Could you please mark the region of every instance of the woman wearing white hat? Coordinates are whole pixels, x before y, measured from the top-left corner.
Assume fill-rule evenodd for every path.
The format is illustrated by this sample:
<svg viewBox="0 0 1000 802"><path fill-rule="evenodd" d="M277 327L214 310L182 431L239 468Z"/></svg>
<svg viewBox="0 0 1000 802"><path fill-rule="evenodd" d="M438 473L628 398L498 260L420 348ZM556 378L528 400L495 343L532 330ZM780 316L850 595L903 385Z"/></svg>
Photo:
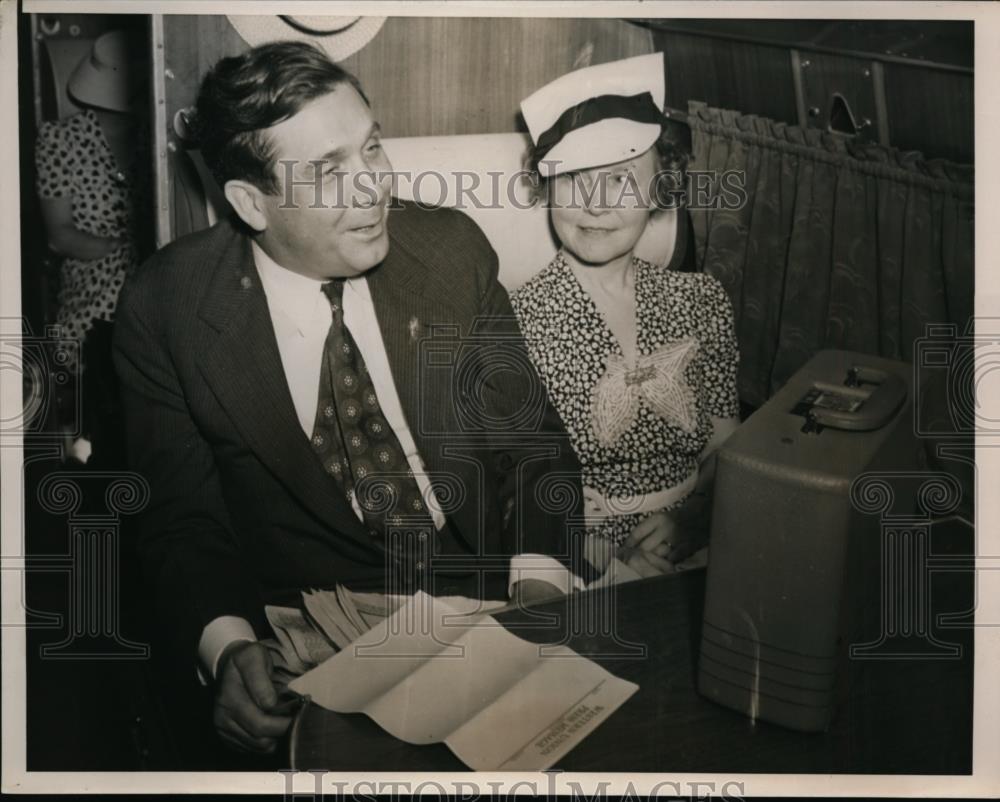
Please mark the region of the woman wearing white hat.
<svg viewBox="0 0 1000 802"><path fill-rule="evenodd" d="M85 110L62 120L42 124L36 146L37 188L49 246L62 257L56 321L62 337L80 342L85 356L83 420L85 438L73 444L71 454L85 461L95 429L103 427L108 417L105 402L115 396L109 387L114 375L110 363L110 324L125 275L138 261L134 222L143 222L144 216L135 214L140 190L144 190L140 121L136 116L144 77L135 42L124 31L113 31L100 36L68 80L68 94ZM76 351L68 350L71 368L75 367Z"/></svg>
<svg viewBox="0 0 1000 802"><path fill-rule="evenodd" d="M633 251L653 214L675 214L690 135L686 125L664 116L664 78L662 53L577 70L552 82L521 102L522 111L535 145L531 164L548 203L552 226L562 246L553 261L511 297L532 358L566 426L582 464L590 559L601 569L615 555L643 577L670 572L707 539L707 494L713 473L707 458L737 424L736 368L738 359L731 306L722 286L708 274L674 271L684 255L676 251L664 267L635 258Z"/></svg>

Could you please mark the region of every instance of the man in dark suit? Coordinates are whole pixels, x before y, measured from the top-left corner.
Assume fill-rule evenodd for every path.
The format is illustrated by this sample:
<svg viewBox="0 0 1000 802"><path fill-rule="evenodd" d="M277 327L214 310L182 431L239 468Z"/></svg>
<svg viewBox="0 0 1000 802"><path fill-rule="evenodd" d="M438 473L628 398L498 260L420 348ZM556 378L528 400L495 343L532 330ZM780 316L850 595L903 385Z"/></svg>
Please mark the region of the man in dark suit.
<svg viewBox="0 0 1000 802"><path fill-rule="evenodd" d="M575 502L559 505L560 488L578 488L578 466L563 429L525 355L506 292L497 281L497 258L480 230L460 212L390 203L388 164L369 105L357 81L310 45L283 42L220 61L202 84L196 110L202 153L237 216L162 249L129 279L117 311L115 357L123 388L131 461L152 487L137 546L178 653L199 657L203 674L216 679L214 725L224 740L250 751L271 752L291 719L277 700L267 650L256 641L271 634L262 610L266 603L295 603L302 589L343 584L354 588L531 599L581 586L582 561L566 526Z"/></svg>

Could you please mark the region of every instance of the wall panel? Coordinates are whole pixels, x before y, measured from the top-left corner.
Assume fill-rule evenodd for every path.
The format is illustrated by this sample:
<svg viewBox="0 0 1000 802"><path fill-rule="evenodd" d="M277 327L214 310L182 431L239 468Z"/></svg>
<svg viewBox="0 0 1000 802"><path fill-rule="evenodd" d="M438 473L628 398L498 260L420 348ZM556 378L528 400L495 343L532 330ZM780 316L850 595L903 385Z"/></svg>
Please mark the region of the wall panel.
<svg viewBox="0 0 1000 802"><path fill-rule="evenodd" d="M517 117L518 101L538 87L575 67L653 52L651 32L617 19L433 18L389 18L373 40L342 63L360 78L388 135L397 136L497 133L519 130ZM164 20L166 63L175 77L168 88L168 105L174 110L190 104L196 95L198 83L208 68L221 57L245 51L246 45L224 16L167 16Z"/></svg>
<svg viewBox="0 0 1000 802"><path fill-rule="evenodd" d="M700 100L714 106L752 113L793 124L797 122L795 94L790 69L789 53L787 49L713 38L701 35L660 31L655 34L656 48L665 52L668 102L674 107L684 109L688 100Z"/></svg>
<svg viewBox="0 0 1000 802"><path fill-rule="evenodd" d="M885 78L891 142L898 147L909 150L918 150L929 156L945 158L964 163L972 163L974 159L974 120L972 112L974 105L974 80L972 75L887 64Z"/></svg>

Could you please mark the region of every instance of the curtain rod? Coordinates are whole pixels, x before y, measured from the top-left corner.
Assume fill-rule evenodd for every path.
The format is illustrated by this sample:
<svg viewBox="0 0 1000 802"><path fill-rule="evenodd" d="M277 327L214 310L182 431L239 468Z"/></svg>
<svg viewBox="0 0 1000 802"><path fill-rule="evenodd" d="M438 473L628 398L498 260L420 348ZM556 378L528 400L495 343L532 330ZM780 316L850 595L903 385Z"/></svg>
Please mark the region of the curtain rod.
<svg viewBox="0 0 1000 802"><path fill-rule="evenodd" d="M921 60L916 58L883 53L838 48L807 42L789 41L729 32L717 32L693 29L653 19L627 19L626 22L655 31L683 34L776 47L851 57L961 74L973 75L975 70L971 67Z"/></svg>

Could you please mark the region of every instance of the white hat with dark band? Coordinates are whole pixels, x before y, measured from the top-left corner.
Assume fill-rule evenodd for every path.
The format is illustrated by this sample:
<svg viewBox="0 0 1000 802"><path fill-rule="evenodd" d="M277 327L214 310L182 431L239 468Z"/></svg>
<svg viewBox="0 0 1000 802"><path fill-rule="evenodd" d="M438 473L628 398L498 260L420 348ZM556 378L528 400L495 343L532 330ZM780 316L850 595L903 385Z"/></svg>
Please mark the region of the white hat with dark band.
<svg viewBox="0 0 1000 802"><path fill-rule="evenodd" d="M580 69L562 76L543 87L521 102L521 110L535 146L535 164L541 177L617 163L641 154L652 147L669 121L664 116L665 93L663 53L655 53Z"/></svg>

